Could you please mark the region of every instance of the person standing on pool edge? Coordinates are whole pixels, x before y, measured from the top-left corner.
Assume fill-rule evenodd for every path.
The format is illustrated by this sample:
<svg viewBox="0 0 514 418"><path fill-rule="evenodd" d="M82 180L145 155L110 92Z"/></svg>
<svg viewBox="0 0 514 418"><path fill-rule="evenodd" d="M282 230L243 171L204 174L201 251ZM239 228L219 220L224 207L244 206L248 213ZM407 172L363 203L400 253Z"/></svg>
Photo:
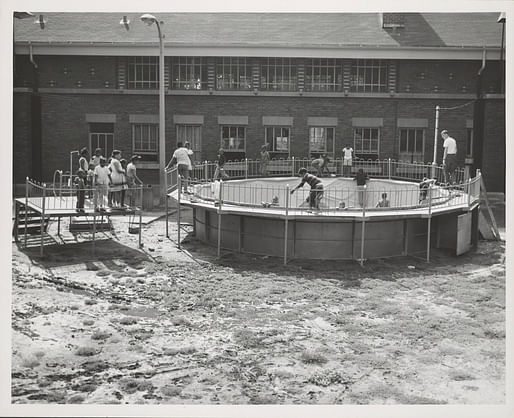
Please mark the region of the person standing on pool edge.
<svg viewBox="0 0 514 418"><path fill-rule="evenodd" d="M452 184L454 183L454 174L456 167L457 151L457 147L456 140L449 136L447 130L442 130L441 135L444 140L443 146L444 150L443 157L443 164L446 182Z"/></svg>
<svg viewBox="0 0 514 418"><path fill-rule="evenodd" d="M323 184L319 178L307 172L307 169L302 167L298 173L302 178L301 183L289 192L293 194L298 188L303 187L305 183L309 184L311 188L308 200L310 209L319 209L319 204L323 196Z"/></svg>

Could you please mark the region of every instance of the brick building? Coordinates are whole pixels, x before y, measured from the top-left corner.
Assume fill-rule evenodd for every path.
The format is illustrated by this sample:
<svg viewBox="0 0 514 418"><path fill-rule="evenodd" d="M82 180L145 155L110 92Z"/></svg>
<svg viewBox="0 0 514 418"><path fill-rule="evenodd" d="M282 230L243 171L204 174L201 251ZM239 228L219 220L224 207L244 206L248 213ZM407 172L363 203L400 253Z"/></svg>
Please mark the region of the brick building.
<svg viewBox="0 0 514 418"><path fill-rule="evenodd" d="M352 145L358 157L433 162L435 107L441 106L439 125L457 139L459 165L470 164L482 168L489 191L505 191L505 113L502 36L499 13L372 13L295 14L159 13L165 46L166 162L170 159L177 140L190 140L197 161L214 160L221 145L230 159L258 158L261 145L269 142L273 158L317 156L323 152L337 158L346 144ZM125 158L136 152L144 157L138 172L145 182L158 184L159 93L158 39L155 27L146 27L137 13L41 13L30 19L14 19L13 183L22 183L26 175L49 182L55 170L69 168L70 150L102 147L106 156L113 148L122 149ZM439 135L437 162L442 160L442 141ZM119 24L125 14L128 25Z"/></svg>

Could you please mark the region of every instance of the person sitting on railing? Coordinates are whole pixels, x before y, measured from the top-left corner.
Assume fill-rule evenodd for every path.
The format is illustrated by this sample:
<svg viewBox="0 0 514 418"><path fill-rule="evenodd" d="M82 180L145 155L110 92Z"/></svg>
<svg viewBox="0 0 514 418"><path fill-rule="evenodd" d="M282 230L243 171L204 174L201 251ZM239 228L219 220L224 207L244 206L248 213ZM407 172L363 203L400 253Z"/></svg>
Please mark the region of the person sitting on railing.
<svg viewBox="0 0 514 418"><path fill-rule="evenodd" d="M368 175L364 171L361 167L357 173L353 180L357 182L358 202L361 207L365 206L364 205L365 190L366 184L369 179Z"/></svg>
<svg viewBox="0 0 514 418"><path fill-rule="evenodd" d="M291 190L290 194L292 194L306 183L310 185L311 189L309 195L307 199L309 203L309 208L312 209L314 208L319 210L319 205L324 193L322 181L317 177L309 173L308 173L307 169L302 167L298 173L302 178L301 182L297 186Z"/></svg>
<svg viewBox="0 0 514 418"><path fill-rule="evenodd" d="M224 150L220 147L217 158L217 163L214 175L214 180L218 180L220 179L225 180L229 178L224 169L224 167L226 160L224 153Z"/></svg>
<svg viewBox="0 0 514 418"><path fill-rule="evenodd" d="M387 193L383 192L381 196L381 200L378 201L376 205L377 208L381 207L390 207L390 202L387 198Z"/></svg>
<svg viewBox="0 0 514 418"><path fill-rule="evenodd" d="M319 177L323 177L325 170L329 175L330 173L327 166L330 161L329 157L324 154L318 158L314 159L311 163L312 167L317 170L317 174Z"/></svg>
<svg viewBox="0 0 514 418"><path fill-rule="evenodd" d="M436 180L425 177L424 177L422 181L420 182L419 187L420 191L419 200L419 204L423 203L427 198L427 193L430 186L431 185L435 184Z"/></svg>
<svg viewBox="0 0 514 418"><path fill-rule="evenodd" d="M87 175L85 171L81 169L76 171L76 177L74 181L75 186L77 190L77 195L76 212L85 212L84 207L85 200L86 184L85 180Z"/></svg>

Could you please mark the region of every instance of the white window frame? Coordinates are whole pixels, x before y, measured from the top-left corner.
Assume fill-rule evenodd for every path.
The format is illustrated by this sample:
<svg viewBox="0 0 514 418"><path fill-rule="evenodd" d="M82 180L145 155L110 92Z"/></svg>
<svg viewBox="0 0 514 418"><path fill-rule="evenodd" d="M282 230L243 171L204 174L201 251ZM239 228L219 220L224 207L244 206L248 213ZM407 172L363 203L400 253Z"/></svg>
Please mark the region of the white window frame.
<svg viewBox="0 0 514 418"><path fill-rule="evenodd" d="M381 131L380 127L365 127L353 126L353 143L354 155L359 158L365 158L366 155L374 155L377 159L380 158L380 141ZM374 139L371 138L371 134L369 138L364 138L364 133L367 133L369 131L370 135L373 130L377 130L377 145L376 150L371 149L371 143ZM369 149L364 149L363 145L365 141L369 141ZM357 131L362 130L362 138L357 138ZM358 145L358 140L361 144Z"/></svg>
<svg viewBox="0 0 514 418"><path fill-rule="evenodd" d="M398 129L398 146L399 160L410 162L424 162L425 154L425 149L426 131L424 128L414 127L402 127ZM407 144L407 151L402 151L402 131L407 131ZM422 140L422 148L421 152L418 152L417 147L417 136L419 133L421 130ZM414 145L414 151L409 151L410 146L413 142ZM414 133L414 137L411 136L412 132ZM408 160L404 159L409 156Z"/></svg>
<svg viewBox="0 0 514 418"><path fill-rule="evenodd" d="M270 57L268 58L263 58L261 65L261 76L260 85L262 90L267 91L296 91L298 83L297 68L297 64L295 58L278 58Z"/></svg>
<svg viewBox="0 0 514 418"><path fill-rule="evenodd" d="M275 125L271 125L269 126L265 126L265 144L268 144L268 150L272 156L272 158L289 158L290 153L291 139L291 126ZM287 151L277 149L277 140L283 141L283 138L287 138ZM287 136L284 136L284 130L287 130ZM269 135L270 131L272 132L271 138Z"/></svg>
<svg viewBox="0 0 514 418"><path fill-rule="evenodd" d="M207 62L201 57L187 57L180 56L172 58L172 89L179 90L204 90L207 85Z"/></svg>
<svg viewBox="0 0 514 418"><path fill-rule="evenodd" d="M106 125L108 124L112 125L112 132L108 132L104 129L95 129L91 130L92 126L99 124L95 123L91 123L90 121L88 128L89 132L88 136L89 142L89 150L91 151L91 155L93 155L96 148L101 148L104 157L109 158L115 148L114 139L114 124L108 123L101 123L101 125ZM108 147L109 140L112 146Z"/></svg>
<svg viewBox="0 0 514 418"><path fill-rule="evenodd" d="M202 161L202 124L176 124L176 134L177 142L182 142L184 145L186 141L190 143L193 154L192 161L197 162ZM195 131L198 130L196 137Z"/></svg>
<svg viewBox="0 0 514 418"><path fill-rule="evenodd" d="M132 148L133 154L139 155L143 157L143 161L158 162L159 144L159 125L154 123L132 123ZM148 147L138 147L136 143L136 138L138 127L140 130L140 134L141 136L145 135L145 137L141 139L143 142L147 142ZM154 142L156 146L152 147L152 142ZM152 141L152 134L154 138L154 141Z"/></svg>
<svg viewBox="0 0 514 418"><path fill-rule="evenodd" d="M245 57L218 57L216 61L216 90L252 90L252 74L251 67L249 66Z"/></svg>
<svg viewBox="0 0 514 418"><path fill-rule="evenodd" d="M159 89L159 66L158 57L150 56L136 56L129 58L129 62L127 68L127 87L130 89Z"/></svg>
<svg viewBox="0 0 514 418"><path fill-rule="evenodd" d="M343 73L341 61L338 59L326 59L317 58L315 59L311 59L305 67L305 87L306 91L333 92L341 91L342 87L342 79Z"/></svg>
<svg viewBox="0 0 514 418"><path fill-rule="evenodd" d="M386 92L388 84L388 61L377 59L357 59L352 60L350 78L350 90L353 92Z"/></svg>
<svg viewBox="0 0 514 418"><path fill-rule="evenodd" d="M220 147L226 152L242 152L246 153L247 133L247 125L235 125L225 124L220 126ZM231 140L234 140L234 144L237 140L238 143L242 140L239 136L240 129L243 129L244 135L242 139L243 143L243 148L238 148L230 147ZM229 129L229 136L226 138L223 137L225 128ZM230 136L232 130L235 130L236 136ZM228 146L226 146L225 140L228 140Z"/></svg>
<svg viewBox="0 0 514 418"><path fill-rule="evenodd" d="M309 126L309 156L317 155L325 155L333 159L335 150L335 126ZM313 132L321 134L323 138L324 144L323 149L313 149L312 146ZM332 137L331 144L329 144L329 140L327 138L329 129L332 131Z"/></svg>

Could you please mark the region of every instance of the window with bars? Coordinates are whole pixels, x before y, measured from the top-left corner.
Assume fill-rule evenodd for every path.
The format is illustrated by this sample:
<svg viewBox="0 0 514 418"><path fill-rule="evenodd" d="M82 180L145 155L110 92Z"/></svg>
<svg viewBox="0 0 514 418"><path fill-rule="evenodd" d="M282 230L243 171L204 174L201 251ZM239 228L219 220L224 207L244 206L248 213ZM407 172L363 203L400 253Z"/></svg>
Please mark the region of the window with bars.
<svg viewBox="0 0 514 418"><path fill-rule="evenodd" d="M342 87L342 65L339 59L313 59L306 63L305 70L305 87L306 91L317 91L324 92L326 91L331 92L340 91Z"/></svg>
<svg viewBox="0 0 514 418"><path fill-rule="evenodd" d="M159 89L159 72L158 57L143 56L141 57L131 57L129 61L127 71L127 87L130 89Z"/></svg>
<svg viewBox="0 0 514 418"><path fill-rule="evenodd" d="M423 162L424 156L424 141L425 133L424 129L405 128L399 130L399 158L401 161L412 162Z"/></svg>
<svg viewBox="0 0 514 418"><path fill-rule="evenodd" d="M271 91L297 91L297 73L296 60L289 58L264 58L261 67L261 89Z"/></svg>
<svg viewBox="0 0 514 418"><path fill-rule="evenodd" d="M221 148L223 148L225 152L227 159L232 159L232 160L244 158L245 157L246 143L246 126L224 125L221 128Z"/></svg>
<svg viewBox="0 0 514 418"><path fill-rule="evenodd" d="M359 127L354 129L354 154L357 158L372 159L377 159L379 156L380 130L379 128L365 128Z"/></svg>
<svg viewBox="0 0 514 418"><path fill-rule="evenodd" d="M351 71L351 76L350 81L351 91L356 92L385 92L387 89L387 62L383 60L363 59L352 60Z"/></svg>
<svg viewBox="0 0 514 418"><path fill-rule="evenodd" d="M133 153L141 156L143 161L157 161L158 153L158 124L132 124L132 131Z"/></svg>
<svg viewBox="0 0 514 418"><path fill-rule="evenodd" d="M290 127L276 126L269 126L265 128L265 141L268 145L268 150L270 153L271 158L286 158L289 156L290 148Z"/></svg>
<svg viewBox="0 0 514 418"><path fill-rule="evenodd" d="M189 141L191 149L194 152L193 157L191 157L191 161L201 161L202 159L201 153L202 149L201 136L201 125L187 125L176 125L177 142L181 142L184 144Z"/></svg>
<svg viewBox="0 0 514 418"><path fill-rule="evenodd" d="M114 123L89 123L89 148L93 153L96 148L101 148L103 157L104 155L106 158L110 157L114 148Z"/></svg>
<svg viewBox="0 0 514 418"><path fill-rule="evenodd" d="M222 57L216 59L216 90L250 90L252 87L251 68L247 64L246 58Z"/></svg>
<svg viewBox="0 0 514 418"><path fill-rule="evenodd" d="M207 84L207 63L200 57L174 57L172 63L172 89L198 90L206 89Z"/></svg>
<svg viewBox="0 0 514 418"><path fill-rule="evenodd" d="M335 128L331 127L309 127L309 153L310 157L317 158L322 155L326 155L332 158L334 157L334 134Z"/></svg>

